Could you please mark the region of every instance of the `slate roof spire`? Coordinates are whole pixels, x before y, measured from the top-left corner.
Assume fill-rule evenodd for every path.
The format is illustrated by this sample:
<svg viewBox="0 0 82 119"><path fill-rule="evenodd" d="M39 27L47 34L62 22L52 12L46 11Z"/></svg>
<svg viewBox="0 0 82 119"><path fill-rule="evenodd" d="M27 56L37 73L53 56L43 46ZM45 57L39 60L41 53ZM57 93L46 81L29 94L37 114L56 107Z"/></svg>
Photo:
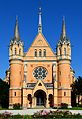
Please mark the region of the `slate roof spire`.
<svg viewBox="0 0 82 119"><path fill-rule="evenodd" d="M42 33L42 14L41 7L39 7L39 20L38 29L38 33Z"/></svg>
<svg viewBox="0 0 82 119"><path fill-rule="evenodd" d="M66 32L66 26L65 21L65 17L63 15L62 24L62 29L59 42L58 43L58 44L69 43L70 43L70 41L67 37Z"/></svg>
<svg viewBox="0 0 82 119"><path fill-rule="evenodd" d="M62 34L61 34L63 39L66 38L66 28L65 21L65 17L63 15L62 26Z"/></svg>
<svg viewBox="0 0 82 119"><path fill-rule="evenodd" d="M19 41L20 39L19 31L18 20L18 16L16 16L16 21L14 33L14 40Z"/></svg>

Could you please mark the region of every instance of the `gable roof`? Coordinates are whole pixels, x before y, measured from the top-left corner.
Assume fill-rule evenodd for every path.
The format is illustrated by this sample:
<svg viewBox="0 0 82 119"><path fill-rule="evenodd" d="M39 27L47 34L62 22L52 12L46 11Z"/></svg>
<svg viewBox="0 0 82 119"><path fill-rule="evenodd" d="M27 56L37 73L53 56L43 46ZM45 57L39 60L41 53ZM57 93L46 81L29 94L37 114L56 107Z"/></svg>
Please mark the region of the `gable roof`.
<svg viewBox="0 0 82 119"><path fill-rule="evenodd" d="M38 81L35 86L34 89L33 93L34 93L38 90L42 90L46 92L47 91L45 86L43 82L41 81L43 80L38 80ZM39 85L40 84L42 85Z"/></svg>
<svg viewBox="0 0 82 119"><path fill-rule="evenodd" d="M48 48L49 52L51 52L51 55L54 56L55 56L55 53L54 52L47 41L42 33L38 33L36 37L32 43L26 54L26 56L32 55L31 54L30 49L31 51L33 47L33 49L36 48L34 49L41 48ZM29 54L29 52L30 52L30 53Z"/></svg>

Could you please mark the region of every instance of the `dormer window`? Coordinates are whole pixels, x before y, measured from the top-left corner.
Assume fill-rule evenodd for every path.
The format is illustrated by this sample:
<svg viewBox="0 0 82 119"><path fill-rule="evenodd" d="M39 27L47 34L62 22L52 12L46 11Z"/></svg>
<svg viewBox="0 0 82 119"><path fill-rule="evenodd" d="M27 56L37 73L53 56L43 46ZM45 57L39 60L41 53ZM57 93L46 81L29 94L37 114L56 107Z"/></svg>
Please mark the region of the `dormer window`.
<svg viewBox="0 0 82 119"><path fill-rule="evenodd" d="M42 50L40 48L39 53L39 57L42 57Z"/></svg>
<svg viewBox="0 0 82 119"><path fill-rule="evenodd" d="M37 57L37 49L35 49L34 54L35 57Z"/></svg>
<svg viewBox="0 0 82 119"><path fill-rule="evenodd" d="M46 57L46 49L44 49L43 56Z"/></svg>

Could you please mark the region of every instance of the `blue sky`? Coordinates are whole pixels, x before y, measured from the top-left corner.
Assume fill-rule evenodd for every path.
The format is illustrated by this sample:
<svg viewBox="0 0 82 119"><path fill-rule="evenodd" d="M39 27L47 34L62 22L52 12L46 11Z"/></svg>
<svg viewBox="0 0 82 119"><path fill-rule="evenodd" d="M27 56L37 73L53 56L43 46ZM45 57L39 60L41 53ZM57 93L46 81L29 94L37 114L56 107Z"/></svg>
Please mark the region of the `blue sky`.
<svg viewBox="0 0 82 119"><path fill-rule="evenodd" d="M38 8L40 5L41 2L42 10L42 19L43 33L53 50L55 51L56 46L59 39L60 38L62 21L62 16L65 16L66 22L66 26L67 36L70 40L72 45L72 66L76 73L76 76L82 76L82 0L0 0L0 78L4 78L6 69L9 67L9 56L8 52L9 44L12 37L13 39L14 33L14 29L16 17L17 14L18 16L19 22L20 36L24 43L24 51L26 52L30 46L37 34L38 20Z"/></svg>

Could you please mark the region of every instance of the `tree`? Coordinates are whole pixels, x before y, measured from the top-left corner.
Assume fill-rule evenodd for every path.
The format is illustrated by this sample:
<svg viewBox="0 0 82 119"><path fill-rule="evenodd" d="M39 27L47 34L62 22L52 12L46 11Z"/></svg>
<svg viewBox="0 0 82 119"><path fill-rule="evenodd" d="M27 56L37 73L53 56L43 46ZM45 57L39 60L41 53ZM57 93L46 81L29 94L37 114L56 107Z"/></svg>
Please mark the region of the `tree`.
<svg viewBox="0 0 82 119"><path fill-rule="evenodd" d="M79 76L77 79L78 80L75 80L71 86L74 93L76 95L78 99L78 104L79 106L79 102L82 101L81 99L80 101L80 96L82 96L82 77Z"/></svg>
<svg viewBox="0 0 82 119"><path fill-rule="evenodd" d="M9 87L8 83L4 82L1 78L0 81L0 106L3 108L8 108L9 104Z"/></svg>

